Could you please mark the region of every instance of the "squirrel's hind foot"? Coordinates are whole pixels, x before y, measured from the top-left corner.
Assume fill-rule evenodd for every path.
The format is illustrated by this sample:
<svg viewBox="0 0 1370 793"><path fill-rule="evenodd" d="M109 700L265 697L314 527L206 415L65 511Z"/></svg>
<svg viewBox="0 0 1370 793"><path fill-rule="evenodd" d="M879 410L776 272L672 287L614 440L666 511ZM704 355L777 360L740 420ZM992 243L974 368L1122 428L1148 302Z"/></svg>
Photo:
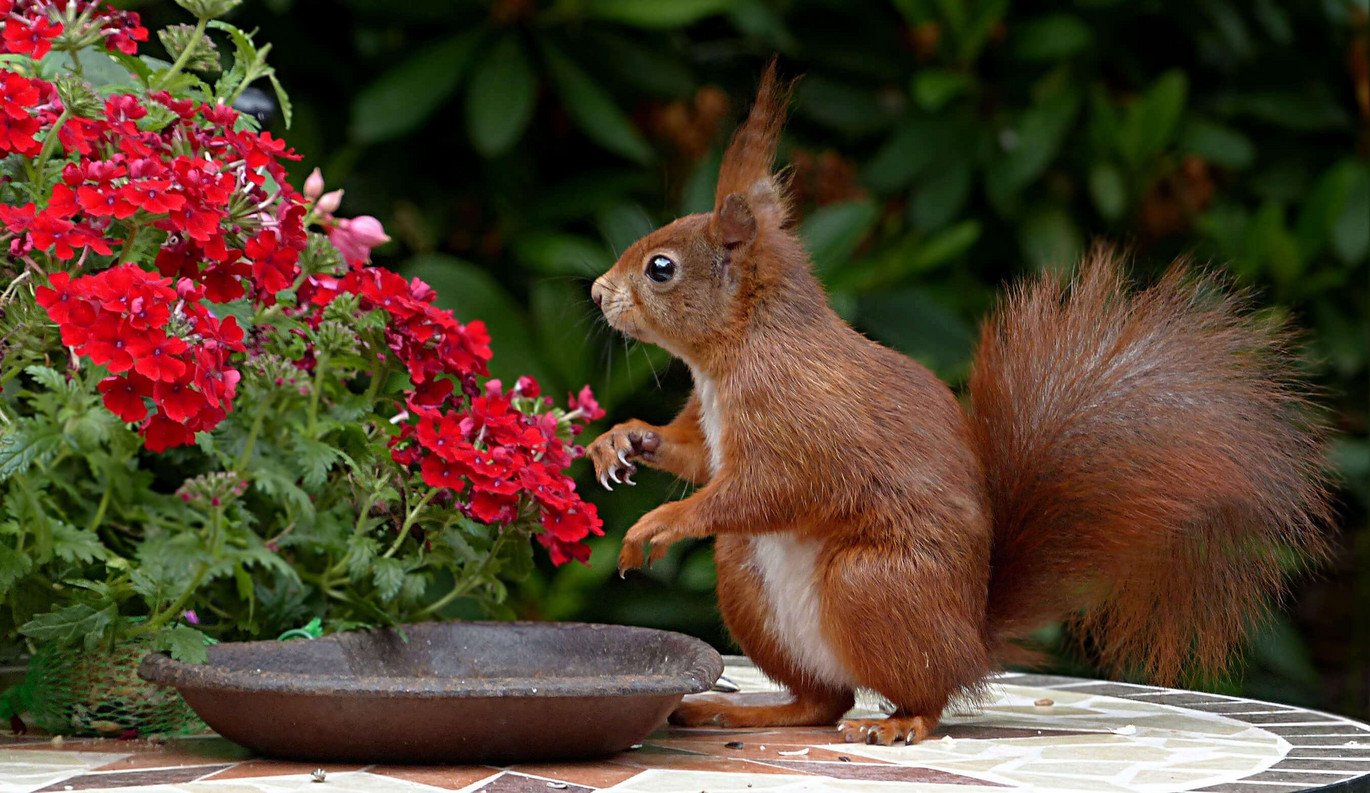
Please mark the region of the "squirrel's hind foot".
<svg viewBox="0 0 1370 793"><path fill-rule="evenodd" d="M937 727L938 719L922 716L911 716L897 714L881 719L850 719L840 722L837 729L846 743L867 743L887 746L901 740L910 745L917 743L927 738Z"/></svg>
<svg viewBox="0 0 1370 793"><path fill-rule="evenodd" d="M797 698L791 701L777 704L742 704L749 699L754 701L769 699L775 695L740 695L730 698L709 695L689 696L670 714L669 722L677 726L738 728L747 727L813 726L831 725L851 707L853 699L849 692L836 693L822 698Z"/></svg>

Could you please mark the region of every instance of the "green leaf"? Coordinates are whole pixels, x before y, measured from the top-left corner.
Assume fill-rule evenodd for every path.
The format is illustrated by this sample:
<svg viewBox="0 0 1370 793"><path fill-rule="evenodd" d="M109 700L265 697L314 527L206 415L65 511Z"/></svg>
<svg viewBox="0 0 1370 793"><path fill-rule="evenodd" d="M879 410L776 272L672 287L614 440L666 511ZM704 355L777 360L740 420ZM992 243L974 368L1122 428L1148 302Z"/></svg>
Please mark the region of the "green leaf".
<svg viewBox="0 0 1370 793"><path fill-rule="evenodd" d="M1014 53L1018 58L1028 61L1051 61L1067 58L1089 47L1093 42L1092 30L1081 20L1072 14L1053 14L1030 20L1018 27L1014 43Z"/></svg>
<svg viewBox="0 0 1370 793"><path fill-rule="evenodd" d="M29 572L32 567L32 561L30 555L15 550L4 543L0 541L0 594L5 593L21 578Z"/></svg>
<svg viewBox="0 0 1370 793"><path fill-rule="evenodd" d="M1019 242L1021 251L1027 260L1037 266L1058 269L1068 268L1074 265L1075 261L1083 247L1083 238L1078 228L1068 212L1064 209L1056 206L1043 206L1030 212L1019 228Z"/></svg>
<svg viewBox="0 0 1370 793"><path fill-rule="evenodd" d="M473 145L483 156L492 157L507 151L523 133L533 114L536 95L536 76L516 36L511 34L501 39L476 65L466 99L467 129Z"/></svg>
<svg viewBox="0 0 1370 793"><path fill-rule="evenodd" d="M107 628L112 624L117 614L116 606L111 602L99 608L83 603L78 603L53 612L42 614L20 626L20 632L40 642L50 642L60 645L71 645L81 643L89 650L95 649Z"/></svg>
<svg viewBox="0 0 1370 793"><path fill-rule="evenodd" d="M877 339L917 359L946 377L964 370L974 341L970 326L953 310L926 290L915 288L895 291L885 291L863 296L859 302L859 325Z"/></svg>
<svg viewBox="0 0 1370 793"><path fill-rule="evenodd" d="M1235 169L1243 169L1249 167L1255 159L1255 146L1247 136L1232 128L1205 119L1188 119L1183 125L1179 136L1178 147L1180 151L1196 155L1213 164Z"/></svg>
<svg viewBox="0 0 1370 793"><path fill-rule="evenodd" d="M682 27L709 16L722 13L732 6L732 0L615 0L590 0L584 9L588 17L609 20L640 28L659 29Z"/></svg>
<svg viewBox="0 0 1370 793"><path fill-rule="evenodd" d="M608 269L612 262L610 252L600 243L588 238L570 234L531 231L514 240L513 249L514 258L521 264L536 272L548 275L576 275L591 279Z"/></svg>
<svg viewBox="0 0 1370 793"><path fill-rule="evenodd" d="M284 126L288 129L290 128L293 120L293 107L285 90L273 70L267 77L273 88L281 113Z"/></svg>
<svg viewBox="0 0 1370 793"><path fill-rule="evenodd" d="M366 574L372 567L373 563L380 553L379 543L374 538L364 535L352 535L348 540L348 559L347 570L350 578L354 581L363 580Z"/></svg>
<svg viewBox="0 0 1370 793"><path fill-rule="evenodd" d="M953 99L967 90L972 85L972 78L966 74L943 69L926 69L918 72L912 80L911 92L918 105L929 112L934 112L940 109Z"/></svg>
<svg viewBox="0 0 1370 793"><path fill-rule="evenodd" d="M883 102L875 89L819 76L811 76L798 83L795 99L796 111L821 124L848 136L861 136L887 128L896 118L888 104Z"/></svg>
<svg viewBox="0 0 1370 793"><path fill-rule="evenodd" d="M185 663L199 664L208 663L207 647L214 641L201 631L187 625L179 625L156 632L152 642L152 650L169 652L172 658Z"/></svg>
<svg viewBox="0 0 1370 793"><path fill-rule="evenodd" d="M800 230L800 234L813 261L815 271L820 277L834 272L844 265L878 219L878 208L874 202L868 199L857 199L834 204L818 209L806 218Z"/></svg>
<svg viewBox="0 0 1370 793"><path fill-rule="evenodd" d="M109 554L107 550L101 543L96 532L82 530L62 521L51 521L50 526L52 532L53 552L57 557L69 562L89 563L107 558Z"/></svg>
<svg viewBox="0 0 1370 793"><path fill-rule="evenodd" d="M910 220L919 231L934 231L947 225L961 213L970 195L973 178L971 166L964 161L944 165L932 173L915 188L913 199L910 205Z"/></svg>
<svg viewBox="0 0 1370 793"><path fill-rule="evenodd" d="M60 429L47 424L39 424L32 422L21 423L15 422L0 437L0 483L13 476L24 474L35 461L45 463L53 458L63 445Z"/></svg>
<svg viewBox="0 0 1370 793"><path fill-rule="evenodd" d="M1370 168L1362 161L1357 164L1356 175L1348 194L1344 208L1332 231L1332 248L1340 260L1347 265L1355 265L1364 261L1370 248L1370 222L1366 222L1370 214Z"/></svg>
<svg viewBox="0 0 1370 793"><path fill-rule="evenodd" d="M1162 151L1172 140L1185 103L1188 85L1186 75L1180 70L1172 70L1159 77L1146 92L1128 107L1126 118L1119 133L1119 149L1126 162L1135 167L1150 157Z"/></svg>
<svg viewBox="0 0 1370 793"><path fill-rule="evenodd" d="M339 450L327 443L301 435L294 436L292 447L296 454L295 458L304 471L303 482L306 489L314 491L323 485L332 466L341 456Z"/></svg>
<svg viewBox="0 0 1370 793"><path fill-rule="evenodd" d="M1125 178L1118 167L1108 162L1097 162L1092 167L1088 176L1088 188L1095 205L1101 216L1110 221L1118 220L1127 209L1128 197Z"/></svg>
<svg viewBox="0 0 1370 793"><path fill-rule="evenodd" d="M544 44L544 52L553 86L561 100L563 108L574 124L591 139L605 149L644 165L653 159L653 150L609 94L592 80L572 61L550 45Z"/></svg>
<svg viewBox="0 0 1370 793"><path fill-rule="evenodd" d="M1006 150L1005 155L992 164L987 175L988 188L1000 200L1010 197L1039 177L1055 157L1081 105L1080 93L1072 89L1058 93L1036 104L1021 115L1011 134L1001 137L1001 144Z"/></svg>
<svg viewBox="0 0 1370 793"><path fill-rule="evenodd" d="M71 392L71 387L65 375L49 367L37 365L32 365L25 368L24 372L49 390L57 393L64 394Z"/></svg>
<svg viewBox="0 0 1370 793"><path fill-rule="evenodd" d="M1348 158L1329 168L1317 181L1304 203L1295 228L1295 234L1301 256L1306 260L1311 259L1319 254L1331 240L1333 230L1343 213L1353 188L1364 167L1354 159ZM1370 224L1370 217L1362 217L1362 224Z"/></svg>
<svg viewBox="0 0 1370 793"><path fill-rule="evenodd" d="M437 110L457 88L484 34L483 29L474 29L446 39L422 49L385 73L358 93L352 104L350 134L356 140L363 143L372 143L400 136L415 130Z"/></svg>
<svg viewBox="0 0 1370 793"><path fill-rule="evenodd" d="M405 580L405 570L403 565L399 560L392 558L377 558L373 566L373 579L377 589L377 596L383 601L391 601L398 593Z"/></svg>

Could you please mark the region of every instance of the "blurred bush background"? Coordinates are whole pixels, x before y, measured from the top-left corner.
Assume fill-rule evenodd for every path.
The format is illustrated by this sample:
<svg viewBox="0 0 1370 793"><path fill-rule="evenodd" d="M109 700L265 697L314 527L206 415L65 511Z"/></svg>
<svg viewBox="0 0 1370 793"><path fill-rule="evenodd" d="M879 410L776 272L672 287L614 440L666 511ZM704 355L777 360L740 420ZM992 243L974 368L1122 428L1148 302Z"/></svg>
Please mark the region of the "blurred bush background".
<svg viewBox="0 0 1370 793"><path fill-rule="evenodd" d="M1005 282L1037 268L1067 266L1091 239L1102 237L1131 246L1141 278L1151 277L1177 254L1223 263L1266 304L1309 330L1310 371L1324 389L1338 435L1331 457L1343 480L1338 555L1330 565L1298 583L1285 611L1261 630L1240 679L1212 683L1216 688L1370 717L1370 448L1367 444L1367 249L1370 245L1369 101L1366 0L459 0L248 0L232 20L275 45L271 57L294 101L294 128L275 127L304 157L295 174L321 166L331 188L346 187L343 215L376 214L395 239L378 252L381 263L429 281L461 318L484 318L493 332L496 375L532 373L553 393L591 382L613 420L668 421L689 391L689 373L657 350L622 342L594 316L587 285L635 238L678 215L709 208L720 151L772 52L786 75L802 75L780 161L791 168L804 236L838 311L866 333L925 362L955 385L964 379L977 323ZM640 486L603 493L583 468L581 485L600 506L608 532L589 567L542 568L512 596L511 611L529 618L597 620L668 627L728 646L713 604L710 544L682 547L646 575L612 576L618 538L648 508L683 491L666 476L643 474ZM154 22L177 21L182 12L169 2L132 3ZM1088 674L1087 660L1062 652L1058 669ZM1073 647L1060 630L1043 638Z"/></svg>

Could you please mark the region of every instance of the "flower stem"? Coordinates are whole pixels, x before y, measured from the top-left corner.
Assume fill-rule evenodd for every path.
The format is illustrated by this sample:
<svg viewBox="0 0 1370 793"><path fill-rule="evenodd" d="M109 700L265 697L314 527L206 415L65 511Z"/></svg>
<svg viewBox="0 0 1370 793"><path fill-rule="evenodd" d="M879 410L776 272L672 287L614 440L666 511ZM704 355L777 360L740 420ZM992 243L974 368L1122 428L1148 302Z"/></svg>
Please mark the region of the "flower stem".
<svg viewBox="0 0 1370 793"><path fill-rule="evenodd" d="M236 471L246 471L249 460L257 438L261 430L267 410L272 400L268 397L264 399L255 416L241 455L236 467Z"/></svg>
<svg viewBox="0 0 1370 793"><path fill-rule="evenodd" d="M135 633L150 633L159 629L181 612L195 593L210 567L209 563L201 563L189 586L175 602L167 609L144 622Z"/></svg>
<svg viewBox="0 0 1370 793"><path fill-rule="evenodd" d="M68 51L71 59L72 60L73 70L76 75L84 79L84 73L82 64L79 57L79 51L76 49L72 49Z"/></svg>
<svg viewBox="0 0 1370 793"><path fill-rule="evenodd" d="M88 527L88 531L93 532L97 530L107 510L110 500L111 493L113 489L112 484L107 483L96 511Z"/></svg>
<svg viewBox="0 0 1370 793"><path fill-rule="evenodd" d="M208 18L199 18L197 22L193 33L188 44L168 70L160 77L159 84L165 87L171 78L179 74L189 61L193 53L198 47L199 42L203 37L207 28Z"/></svg>
<svg viewBox="0 0 1370 793"><path fill-rule="evenodd" d="M62 127L71 116L70 109L65 108L55 121L44 140L36 165L34 180L39 188L38 193L46 193L45 174L45 166L59 138L59 133Z"/></svg>
<svg viewBox="0 0 1370 793"><path fill-rule="evenodd" d="M128 236L123 245L116 255L115 260L116 263L123 259L132 249L135 242L141 230L141 224L134 224L131 228Z"/></svg>
<svg viewBox="0 0 1370 793"><path fill-rule="evenodd" d="M329 356L325 355L316 360L315 367L315 375L311 391L307 428L311 437L316 426L318 406L324 378L329 360Z"/></svg>
<svg viewBox="0 0 1370 793"><path fill-rule="evenodd" d="M421 511L437 493L437 488L430 488L410 512L398 532L395 540L381 558L391 558L398 550L403 541L407 537L412 526L417 519Z"/></svg>

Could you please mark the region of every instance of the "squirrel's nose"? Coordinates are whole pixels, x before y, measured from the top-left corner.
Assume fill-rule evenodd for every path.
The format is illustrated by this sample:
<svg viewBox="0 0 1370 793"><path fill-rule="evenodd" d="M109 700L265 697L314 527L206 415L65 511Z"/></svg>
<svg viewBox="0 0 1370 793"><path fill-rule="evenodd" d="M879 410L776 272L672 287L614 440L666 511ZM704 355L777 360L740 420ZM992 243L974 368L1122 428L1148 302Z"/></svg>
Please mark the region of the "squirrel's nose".
<svg viewBox="0 0 1370 793"><path fill-rule="evenodd" d="M596 306L602 308L605 290L602 281L597 279L593 284L591 290L591 297Z"/></svg>

